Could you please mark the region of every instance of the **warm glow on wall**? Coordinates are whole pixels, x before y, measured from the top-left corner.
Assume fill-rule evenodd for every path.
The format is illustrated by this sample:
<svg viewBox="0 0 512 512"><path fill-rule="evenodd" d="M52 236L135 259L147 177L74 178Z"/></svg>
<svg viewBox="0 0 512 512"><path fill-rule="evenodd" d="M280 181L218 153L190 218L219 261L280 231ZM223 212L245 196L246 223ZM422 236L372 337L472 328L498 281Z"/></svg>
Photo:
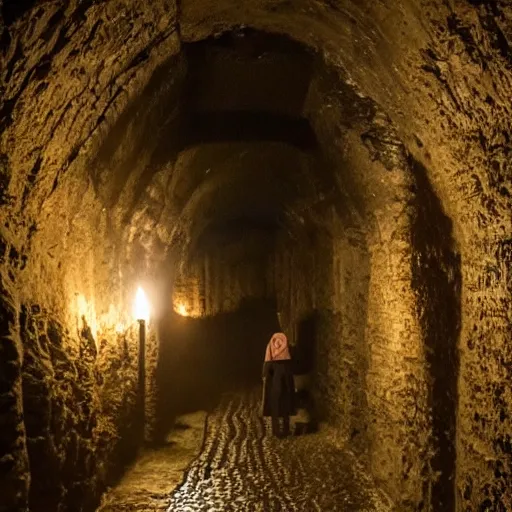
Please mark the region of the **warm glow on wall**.
<svg viewBox="0 0 512 512"><path fill-rule="evenodd" d="M189 316L189 314L186 306L182 303L178 303L175 307L175 312L182 316Z"/></svg>
<svg viewBox="0 0 512 512"><path fill-rule="evenodd" d="M83 317L87 317L88 313L88 305L84 295L78 293L76 301L77 311L77 315L80 319Z"/></svg>
<svg viewBox="0 0 512 512"><path fill-rule="evenodd" d="M94 338L96 338L97 334L97 325L96 312L93 301L88 301L83 294L76 294L76 309L78 325L77 326L80 331L85 326L89 327Z"/></svg>
<svg viewBox="0 0 512 512"><path fill-rule="evenodd" d="M136 320L144 320L147 322L149 321L150 311L149 301L147 299L144 291L140 286L136 293L134 304L134 311L133 313Z"/></svg>
<svg viewBox="0 0 512 512"><path fill-rule="evenodd" d="M113 328L117 333L121 333L125 331L126 327L126 318L122 311L112 303L108 306L108 310L103 312L99 317L98 322L98 327L99 331L104 333L111 332Z"/></svg>

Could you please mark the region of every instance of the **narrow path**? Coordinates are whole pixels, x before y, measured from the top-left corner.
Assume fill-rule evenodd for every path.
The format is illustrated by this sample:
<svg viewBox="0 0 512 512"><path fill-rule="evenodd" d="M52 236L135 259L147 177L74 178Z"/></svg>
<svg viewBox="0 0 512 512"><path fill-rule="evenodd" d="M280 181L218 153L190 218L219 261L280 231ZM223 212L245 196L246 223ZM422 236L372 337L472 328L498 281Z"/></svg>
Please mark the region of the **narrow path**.
<svg viewBox="0 0 512 512"><path fill-rule="evenodd" d="M126 472L118 484L103 496L102 503L96 512L145 512L166 511L169 505L170 495L180 484L183 480L183 476L193 460L200 455L204 435L204 431L207 412L199 411L195 413L184 415L177 419L175 427L168 435L164 444L156 449L148 448L141 453L136 461Z"/></svg>
<svg viewBox="0 0 512 512"><path fill-rule="evenodd" d="M204 444L200 454L190 466L181 485L173 492L167 510L171 512L282 512L344 511L348 512L367 511L387 512L391 510L350 455L335 447L321 434L289 438L282 440L273 438L266 430L265 425L259 416L259 397L257 393L225 396L218 408L209 416Z"/></svg>
<svg viewBox="0 0 512 512"><path fill-rule="evenodd" d="M370 480L351 454L334 446L324 433L279 439L270 436L269 428L259 416L260 399L259 392L225 395L218 407L208 416L204 441L200 444L204 423L192 422L193 427L188 434L185 430L181 441L177 437L169 447L145 453L128 473L118 487L107 494L98 512L316 512L391 512L392 508L372 485Z"/></svg>

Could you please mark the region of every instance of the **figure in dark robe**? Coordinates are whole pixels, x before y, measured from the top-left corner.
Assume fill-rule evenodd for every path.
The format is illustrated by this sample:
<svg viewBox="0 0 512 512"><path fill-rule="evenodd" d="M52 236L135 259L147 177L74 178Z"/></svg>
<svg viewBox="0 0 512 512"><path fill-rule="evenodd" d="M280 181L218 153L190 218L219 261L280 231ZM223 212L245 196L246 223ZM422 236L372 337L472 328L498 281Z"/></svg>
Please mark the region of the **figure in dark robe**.
<svg viewBox="0 0 512 512"><path fill-rule="evenodd" d="M278 437L284 437L290 434L290 416L295 414L295 392L293 374L292 361L287 338L284 333L275 333L267 345L263 370L263 416L272 417L272 434Z"/></svg>

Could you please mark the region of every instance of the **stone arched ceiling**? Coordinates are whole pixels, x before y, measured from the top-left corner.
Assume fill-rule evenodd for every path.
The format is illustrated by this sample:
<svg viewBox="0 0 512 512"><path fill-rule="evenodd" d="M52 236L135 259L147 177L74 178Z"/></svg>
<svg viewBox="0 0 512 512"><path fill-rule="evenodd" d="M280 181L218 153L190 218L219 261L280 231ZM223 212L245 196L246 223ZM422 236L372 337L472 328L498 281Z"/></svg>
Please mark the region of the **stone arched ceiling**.
<svg viewBox="0 0 512 512"><path fill-rule="evenodd" d="M251 0L240 5L231 1L141 2L76 0L71 2L3 2L0 116L0 167L4 237L29 255L27 277L49 258L56 271L100 244L87 234L87 225L98 225L109 238L108 247L145 261L169 249L183 208L168 195L173 183L192 192L196 182L194 171L180 164L180 154L191 148L234 139L281 141L303 150L317 147L327 163L324 183L333 183L330 200L350 225L373 222L374 212L394 199L379 180L394 181L396 174L380 177L368 167L373 160L389 170L400 169L412 180L410 158L419 163L453 222L460 244L488 243L494 231L505 238L510 231L510 69L510 13L505 1L483 4L459 0L450 4L435 0L417 2L320 2L305 0L294 3ZM191 178L179 179L180 170Z"/></svg>
<svg viewBox="0 0 512 512"><path fill-rule="evenodd" d="M167 198L160 170L172 171L182 148L236 135L228 125L256 125L263 118L268 137L303 147L311 143L311 132L331 166L336 167L337 203L347 204L354 217L369 217L376 203L386 204L374 174L367 170L367 159L381 162L384 167L407 169L409 157L421 164L453 223L459 240L470 245L492 239L487 230L506 238L510 230L510 154L511 17L507 1L483 2L427 0L418 2L325 1L275 2L251 0L240 5L232 1L143 2L76 0L69 2L3 2L0 119L0 148L3 230L21 250L42 256L67 253L65 247L81 244L75 224L97 222L116 235L114 245L123 246L120 240L133 240L145 229L139 221L128 236L119 234L132 219L144 220L148 193L161 197L150 216L147 231L160 232L158 244L169 244L167 225L174 223L181 210ZM54 232L66 233L74 242L52 241ZM262 136L255 128L243 138Z"/></svg>
<svg viewBox="0 0 512 512"><path fill-rule="evenodd" d="M438 320L437 304L443 304L442 287L435 290L433 307L428 285L421 303L415 302L422 285L409 290L404 283L394 297L377 274L393 279L392 250L403 250L399 277L406 283L412 267L435 289L431 267L447 282L462 282L460 304L453 298L457 328L444 318L460 361L451 379L457 396L457 497L482 510L492 505L491 493L508 498L503 468L510 455L509 417L505 405L510 404L509 373L511 223L512 83L512 8L508 0L294 0L152 0L4 0L1 6L0 33L0 231L1 284L19 303L42 305L69 326L76 321L76 293L101 317L112 306L127 310L122 292L151 271L179 245L185 245L195 236L197 242L246 215L255 205L258 219L290 213L289 226L297 226L300 213L293 201L312 198L300 188L312 182L313 203L324 201L347 226L368 227L380 244L365 238L364 243L389 250L375 251L372 306L377 313L376 343L390 341L398 349L375 370L383 396L398 351L407 359L407 346L386 315L378 317L380 303L389 300L390 307L413 306L433 324ZM443 266L442 252L450 253L452 223L461 275ZM297 161L301 171L276 180L282 160ZM235 163L244 144L254 152L249 165ZM257 161L265 166L265 180L258 180ZM421 245L413 261L407 243ZM391 461L404 460L399 442ZM413 359L429 351L419 342ZM413 450L418 432L408 431L413 440L406 446ZM404 238L413 218L414 236ZM204 168L207 160L216 165L208 174ZM19 366L21 358L15 346L13 360ZM488 403L500 400L499 406L489 412ZM431 228L431 239L423 236L423 227ZM374 448L388 450L377 438ZM412 369L406 376L416 386ZM350 256L356 269L358 253ZM315 210L307 200L301 206Z"/></svg>
<svg viewBox="0 0 512 512"><path fill-rule="evenodd" d="M264 226L275 231L285 224L287 218L293 217L317 202L323 187L325 195L326 184L320 182L315 173L319 164L312 156L301 152L283 143L269 143L262 142L203 146L196 149L185 174L187 177L199 167L203 175L201 181L196 182L193 190L183 202L179 225L186 226L189 242L194 245L194 239L200 238L205 230L211 227L218 229L224 224L231 225L234 221L243 222L250 226ZM175 190L179 190L178 182ZM200 163L207 163L206 167Z"/></svg>

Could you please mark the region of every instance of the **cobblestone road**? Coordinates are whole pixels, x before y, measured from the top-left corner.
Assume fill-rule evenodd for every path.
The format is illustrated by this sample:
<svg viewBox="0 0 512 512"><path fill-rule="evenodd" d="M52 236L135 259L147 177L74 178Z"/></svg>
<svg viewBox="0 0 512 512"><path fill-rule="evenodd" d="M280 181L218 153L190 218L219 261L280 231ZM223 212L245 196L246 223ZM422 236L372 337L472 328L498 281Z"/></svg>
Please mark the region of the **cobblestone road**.
<svg viewBox="0 0 512 512"><path fill-rule="evenodd" d="M388 512L392 509L373 488L363 472L350 455L330 444L324 434L276 439L270 436L269 427L265 425L259 416L259 405L258 394L244 394L225 396L220 405L208 418L206 435L201 453L191 465L185 475L183 482L173 493L167 511L172 512L284 512L343 511L349 512L366 511Z"/></svg>

